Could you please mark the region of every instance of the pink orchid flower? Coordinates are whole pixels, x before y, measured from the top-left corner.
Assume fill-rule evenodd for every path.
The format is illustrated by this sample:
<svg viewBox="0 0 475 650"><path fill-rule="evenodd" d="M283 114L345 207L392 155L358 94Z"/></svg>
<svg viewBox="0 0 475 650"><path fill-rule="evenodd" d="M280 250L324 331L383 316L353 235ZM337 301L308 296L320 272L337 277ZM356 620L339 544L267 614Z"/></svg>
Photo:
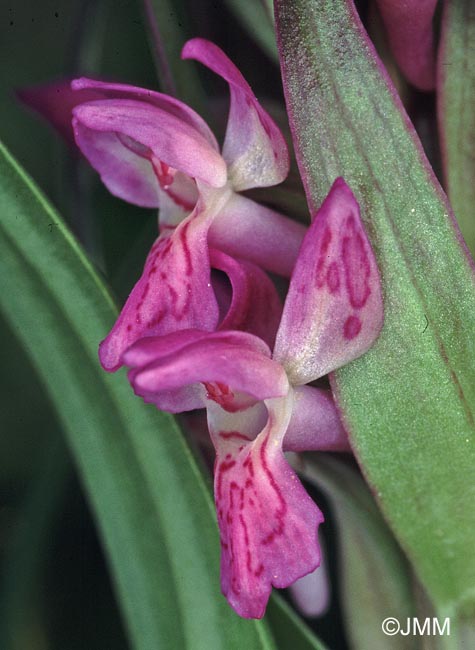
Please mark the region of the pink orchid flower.
<svg viewBox="0 0 475 650"><path fill-rule="evenodd" d="M288 152L283 136L268 114L263 110L239 71L217 46L202 39L193 39L184 46L183 57L198 59L228 82L231 95L230 111L223 148L221 153L214 136L202 118L182 102L163 94L130 86L102 82L83 78L73 81L72 89L98 93L101 98L81 103L73 108L73 127L78 146L113 194L136 205L160 208L160 235L150 251L142 276L131 293L115 325L100 347L100 359L105 369L112 371L120 367L122 353L135 341L145 336L160 335L178 330L194 328L213 332L219 324L219 308L210 278L210 248L251 261L266 269L289 276L305 231L303 226L239 194L242 190L279 184L288 174Z"/></svg>
<svg viewBox="0 0 475 650"><path fill-rule="evenodd" d="M165 411L178 412L206 406L210 433L216 452L214 492L221 540L221 583L223 592L236 612L242 616L259 618L263 615L272 587L286 587L316 568L321 562L316 530L324 518L285 459L283 451L346 449L348 443L329 391L305 385L361 356L375 342L383 323L382 295L377 265L361 221L358 204L343 179L337 179L304 238L292 276L273 350L259 337L244 331L225 330L214 332L190 329L139 340L123 354L123 362L130 367L129 378L136 393Z"/></svg>

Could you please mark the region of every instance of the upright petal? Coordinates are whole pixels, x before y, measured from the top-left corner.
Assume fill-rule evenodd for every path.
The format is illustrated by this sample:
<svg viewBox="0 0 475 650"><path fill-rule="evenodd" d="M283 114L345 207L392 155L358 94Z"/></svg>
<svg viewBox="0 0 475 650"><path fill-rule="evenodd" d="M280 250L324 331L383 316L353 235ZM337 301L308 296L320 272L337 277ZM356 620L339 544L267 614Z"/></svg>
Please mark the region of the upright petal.
<svg viewBox="0 0 475 650"><path fill-rule="evenodd" d="M211 331L217 327L219 315L218 307L210 281L210 271L207 241L207 232L213 213L210 207L206 208L199 202L194 212L173 230L167 231L156 240L147 258L142 276L133 289L116 322L110 333L100 345L99 354L102 365L106 370L114 371L122 365L121 356L128 347L142 337L161 335L178 330L194 328Z"/></svg>
<svg viewBox="0 0 475 650"><path fill-rule="evenodd" d="M285 373L281 367L270 359L270 351L264 342L248 333L226 331L203 334L185 331L172 333L167 337L139 340L124 356L125 363L135 366L128 375L136 393L164 410L163 393L169 401L171 391L183 390L189 387L195 391L202 383L206 390L200 406L211 401L219 404L223 409L232 412L251 406L268 397L278 397L286 394L289 388ZM180 335L184 343L180 347ZM178 411L188 409L178 407ZM171 352L167 350L169 343Z"/></svg>
<svg viewBox="0 0 475 650"><path fill-rule="evenodd" d="M366 352L377 338L383 323L383 305L379 273L373 252L364 230L357 201L342 178L336 180L307 233L303 242L292 277L274 350L274 358L283 364L293 385L308 383L323 375L344 365Z"/></svg>
<svg viewBox="0 0 475 650"><path fill-rule="evenodd" d="M182 58L191 58L199 61L219 75L229 84L231 97L230 109L226 134L223 150L223 155L229 167L229 176L234 188L238 191L255 187L271 186L282 182L288 174L289 160L286 143L278 127L258 102L248 84L237 68L222 51L219 47L208 41L200 38L195 38L186 43L182 52Z"/></svg>
<svg viewBox="0 0 475 650"><path fill-rule="evenodd" d="M259 618L263 616L272 586L283 588L312 571L319 565L320 557L316 531L324 518L285 459L282 450L282 442L292 410L292 397L287 397L267 401L269 420L253 441L240 431L240 414L235 414L232 429L222 427L219 407L208 408L210 432L217 452L214 489L221 544L221 584L223 593L238 614L248 618ZM226 426L230 426L230 418L226 415Z"/></svg>
<svg viewBox="0 0 475 650"><path fill-rule="evenodd" d="M223 272L228 276L231 286L231 300L227 312L219 326L221 330L241 330L254 334L263 340L272 348L273 346L282 311L282 305L274 285L265 272L255 265L245 261L235 259L217 250L210 249L210 259L212 267Z"/></svg>

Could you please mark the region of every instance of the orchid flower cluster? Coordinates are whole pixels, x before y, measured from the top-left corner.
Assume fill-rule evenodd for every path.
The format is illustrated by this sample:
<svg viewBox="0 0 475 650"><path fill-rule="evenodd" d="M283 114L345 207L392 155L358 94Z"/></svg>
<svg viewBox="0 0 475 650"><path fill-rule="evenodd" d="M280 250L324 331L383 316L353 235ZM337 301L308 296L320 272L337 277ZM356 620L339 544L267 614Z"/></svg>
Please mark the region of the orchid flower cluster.
<svg viewBox="0 0 475 650"><path fill-rule="evenodd" d="M348 442L330 391L309 384L363 354L376 340L384 320L378 268L361 220L359 206L345 180L337 178L308 229L241 194L247 189L277 185L285 179L289 168L288 148L278 127L259 103L239 71L216 45L198 38L186 43L182 57L196 59L223 78L230 88L230 110L222 152L210 128L193 110L175 98L145 89L81 78L73 82L73 90L87 90L93 98L75 105L72 123L77 144L113 195L140 206L160 209L159 234L147 258L143 272L110 333L100 345L99 357L107 372L127 365L129 381L138 396L172 414L206 408L209 432L216 451L214 491L221 544L221 589L236 612L245 617L262 617L272 586L284 588L315 569L321 563L316 530L324 518L283 455L285 451L349 449ZM283 306L268 271L291 278Z"/></svg>

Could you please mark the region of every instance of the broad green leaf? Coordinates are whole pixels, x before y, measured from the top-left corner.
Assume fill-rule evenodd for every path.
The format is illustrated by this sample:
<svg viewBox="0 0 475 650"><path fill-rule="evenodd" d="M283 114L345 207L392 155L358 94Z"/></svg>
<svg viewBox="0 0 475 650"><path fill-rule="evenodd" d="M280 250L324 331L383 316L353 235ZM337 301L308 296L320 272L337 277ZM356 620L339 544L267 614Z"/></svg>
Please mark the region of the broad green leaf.
<svg viewBox="0 0 475 650"><path fill-rule="evenodd" d="M301 471L305 478L323 490L329 498L338 527L340 578L340 588L348 633L352 650L404 650L418 647L415 637L385 636L380 625L389 615L403 622L415 615L412 587L412 579L406 560L385 523L366 485L354 469L330 456L322 454L307 454Z"/></svg>
<svg viewBox="0 0 475 650"><path fill-rule="evenodd" d="M384 289L385 325L377 342L367 354L334 374L333 387L360 464L390 524L437 608L462 609L473 616L475 604L475 555L472 548L475 531L475 485L473 480L475 461L474 413L475 409L475 303L473 263L463 253L454 219L401 105L377 60L352 3L326 0L276 0L277 28L285 90L297 154L311 210L320 204L334 179L342 175L353 189L361 205L364 221L378 260Z"/></svg>
<svg viewBox="0 0 475 650"><path fill-rule="evenodd" d="M244 28L249 34L259 45L271 60L278 62L278 54L276 44L273 16L272 8L266 0L226 0L226 3L239 21L241 22Z"/></svg>
<svg viewBox="0 0 475 650"><path fill-rule="evenodd" d="M110 562L113 576L135 650L185 649L190 650L246 648L269 649L275 647L264 622L242 621L232 612L219 592L219 543L209 488L173 419L141 404L133 395L123 375L109 376L100 369L96 355L97 343L109 329L116 315L116 310L108 293L58 216L2 146L0 162L0 230L2 291L0 295L1 309L29 353L37 372L44 382L63 426L92 505Z"/></svg>
<svg viewBox="0 0 475 650"><path fill-rule="evenodd" d="M474 154L475 140L475 3L471 0L446 0L443 18L441 40L439 48L438 73L438 102L440 135L447 190L462 232L469 248L475 255L475 158Z"/></svg>

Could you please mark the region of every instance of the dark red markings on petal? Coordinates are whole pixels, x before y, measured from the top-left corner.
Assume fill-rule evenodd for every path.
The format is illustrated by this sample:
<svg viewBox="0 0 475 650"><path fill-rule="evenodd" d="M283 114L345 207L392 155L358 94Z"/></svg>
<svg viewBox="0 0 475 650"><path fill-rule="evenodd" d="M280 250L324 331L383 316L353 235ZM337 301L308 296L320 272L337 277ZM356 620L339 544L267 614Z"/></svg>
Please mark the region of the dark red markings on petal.
<svg viewBox="0 0 475 650"><path fill-rule="evenodd" d="M175 170L170 168L170 167L152 155L149 159L152 165L154 173L162 190L166 192L169 197L177 206L181 207L185 210L190 211L194 209L194 204L188 201L174 192L172 187L174 179Z"/></svg>
<svg viewBox="0 0 475 650"><path fill-rule="evenodd" d="M366 245L360 232L356 232L354 216L350 214L347 218L344 226L345 232L342 243L342 256L345 272L346 285L352 307L356 309L362 308L366 303L371 292L369 281L371 268L370 261Z"/></svg>
<svg viewBox="0 0 475 650"><path fill-rule="evenodd" d="M225 440L236 439L250 441L248 437L241 433L233 431L229 431L231 432L221 432L218 434L221 438ZM230 457L230 454L225 455Z"/></svg>
<svg viewBox="0 0 475 650"><path fill-rule="evenodd" d="M223 475L236 465L236 460L227 461L225 460L217 464L216 469L216 490L218 499L221 499L222 495L222 489ZM219 510L222 512L222 509Z"/></svg>
<svg viewBox="0 0 475 650"><path fill-rule="evenodd" d="M263 574L264 570L264 565L261 563L258 568L254 571L254 575L257 579L259 577Z"/></svg>
<svg viewBox="0 0 475 650"><path fill-rule="evenodd" d="M361 330L362 326L361 320L355 315L350 315L346 320L344 324L344 337L348 340L352 340L358 335Z"/></svg>
<svg viewBox="0 0 475 650"><path fill-rule="evenodd" d="M232 390L226 384L219 382L203 382L207 392L207 397L220 405L225 410L232 413L240 410L241 405L236 403L235 396ZM229 435L230 438L240 436L241 434L230 432ZM249 439L244 436L241 437L249 441ZM220 436L224 436L227 434L221 433Z"/></svg>
<svg viewBox="0 0 475 650"><path fill-rule="evenodd" d="M187 276L191 276L193 269L191 254L187 237L187 233L190 226L191 221L187 221L182 227L179 232L180 241L185 258L186 264L185 272Z"/></svg>
<svg viewBox="0 0 475 650"><path fill-rule="evenodd" d="M327 271L326 278L327 285L331 294L333 294L338 292L340 285L339 272L337 263L334 260L329 266Z"/></svg>
<svg viewBox="0 0 475 650"><path fill-rule="evenodd" d="M249 454L243 463L243 467L245 467L252 478L254 477L254 468L251 456Z"/></svg>
<svg viewBox="0 0 475 650"><path fill-rule="evenodd" d="M328 266L328 252L332 238L332 233L330 228L326 226L323 232L318 252L318 256L315 273L315 283L318 288L322 288L327 281L328 284L328 274L327 270Z"/></svg>
<svg viewBox="0 0 475 650"><path fill-rule="evenodd" d="M261 545L266 545L271 544L275 537L283 534L285 530L284 517L287 510L287 504L277 483L274 476L270 470L267 462L266 453L269 437L269 433L260 448L259 453L262 466L270 485L275 493L279 503L279 507L273 513L277 521L277 522L272 531L261 540Z"/></svg>

